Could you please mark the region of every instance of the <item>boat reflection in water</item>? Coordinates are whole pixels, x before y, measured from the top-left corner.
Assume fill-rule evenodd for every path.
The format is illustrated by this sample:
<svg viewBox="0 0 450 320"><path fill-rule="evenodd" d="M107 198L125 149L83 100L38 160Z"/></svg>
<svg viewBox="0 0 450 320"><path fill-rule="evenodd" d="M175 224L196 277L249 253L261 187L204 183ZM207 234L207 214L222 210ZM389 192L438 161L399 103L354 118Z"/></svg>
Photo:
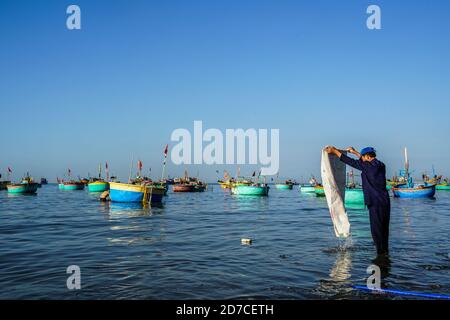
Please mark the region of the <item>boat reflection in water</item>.
<svg viewBox="0 0 450 320"><path fill-rule="evenodd" d="M139 203L115 203L111 202L104 205L109 207L109 214L108 219L111 223L109 236L107 237L107 241L112 245L147 245L157 243L163 241L165 238L165 228L163 216L157 213L161 210Z"/></svg>
<svg viewBox="0 0 450 320"><path fill-rule="evenodd" d="M150 206L142 203L127 203L113 202L109 202L109 211L110 215L118 216L139 217L145 216L149 216L153 214Z"/></svg>

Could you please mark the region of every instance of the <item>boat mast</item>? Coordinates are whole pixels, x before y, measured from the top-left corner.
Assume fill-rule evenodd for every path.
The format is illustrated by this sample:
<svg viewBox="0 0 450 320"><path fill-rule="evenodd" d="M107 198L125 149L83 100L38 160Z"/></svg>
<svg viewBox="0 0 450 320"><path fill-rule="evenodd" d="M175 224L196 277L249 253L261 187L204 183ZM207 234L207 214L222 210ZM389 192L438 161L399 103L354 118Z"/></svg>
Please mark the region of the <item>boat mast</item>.
<svg viewBox="0 0 450 320"><path fill-rule="evenodd" d="M131 158L130 171L129 176L128 183L131 183L132 172L133 168L133 163L134 159L133 158L133 154Z"/></svg>
<svg viewBox="0 0 450 320"><path fill-rule="evenodd" d="M409 184L409 163L407 150L406 146L404 151L405 159L405 178L408 184Z"/></svg>

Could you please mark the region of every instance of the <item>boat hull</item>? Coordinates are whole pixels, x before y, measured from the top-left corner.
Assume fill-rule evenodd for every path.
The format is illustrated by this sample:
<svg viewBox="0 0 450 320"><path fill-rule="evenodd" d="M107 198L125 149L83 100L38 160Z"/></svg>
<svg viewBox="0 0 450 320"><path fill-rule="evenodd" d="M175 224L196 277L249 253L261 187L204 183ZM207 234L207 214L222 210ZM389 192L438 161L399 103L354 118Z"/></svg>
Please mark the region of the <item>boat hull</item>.
<svg viewBox="0 0 450 320"><path fill-rule="evenodd" d="M446 185L442 184L440 185L436 185L436 190L450 190L450 185Z"/></svg>
<svg viewBox="0 0 450 320"><path fill-rule="evenodd" d="M315 193L315 186L311 185L301 185L300 188L300 192L305 193Z"/></svg>
<svg viewBox="0 0 450 320"><path fill-rule="evenodd" d="M152 187L148 186L138 185L119 183L116 183L110 182L110 197L111 201L115 202L128 203L137 203L139 202L144 203L149 202L154 203L158 203L162 202L163 197L165 193L165 188Z"/></svg>
<svg viewBox="0 0 450 320"><path fill-rule="evenodd" d="M235 195L242 195L261 196L267 196L269 191L269 187L267 186L247 186L243 185L245 186L236 186L231 189L231 193Z"/></svg>
<svg viewBox="0 0 450 320"><path fill-rule="evenodd" d="M277 184L275 185L276 189L283 190L291 190L293 189L293 185L287 184Z"/></svg>
<svg viewBox="0 0 450 320"><path fill-rule="evenodd" d="M428 186L421 186L423 187L416 186L412 187L414 188L409 188L405 185L399 185L401 186L393 187L393 189L392 189L395 197L402 198L430 198L434 197L436 189L436 185Z"/></svg>
<svg viewBox="0 0 450 320"><path fill-rule="evenodd" d="M35 194L38 188L38 184L36 183L30 183L28 184L11 184L7 186L8 193L15 194Z"/></svg>
<svg viewBox="0 0 450 320"><path fill-rule="evenodd" d="M91 192L103 192L109 190L109 183L107 182L101 181L97 181L88 184L88 191Z"/></svg>
<svg viewBox="0 0 450 320"><path fill-rule="evenodd" d="M195 192L197 191L195 185L173 185L173 192Z"/></svg>
<svg viewBox="0 0 450 320"><path fill-rule="evenodd" d="M325 192L323 186L316 186L314 191L316 195L316 196L321 197L325 197Z"/></svg>
<svg viewBox="0 0 450 320"><path fill-rule="evenodd" d="M64 183L63 186L63 190L67 191L80 190L84 190L85 184L80 182L76 182L74 183Z"/></svg>
<svg viewBox="0 0 450 320"><path fill-rule="evenodd" d="M345 194L345 203L352 204L363 204L365 203L364 198L364 194L362 189L346 189Z"/></svg>

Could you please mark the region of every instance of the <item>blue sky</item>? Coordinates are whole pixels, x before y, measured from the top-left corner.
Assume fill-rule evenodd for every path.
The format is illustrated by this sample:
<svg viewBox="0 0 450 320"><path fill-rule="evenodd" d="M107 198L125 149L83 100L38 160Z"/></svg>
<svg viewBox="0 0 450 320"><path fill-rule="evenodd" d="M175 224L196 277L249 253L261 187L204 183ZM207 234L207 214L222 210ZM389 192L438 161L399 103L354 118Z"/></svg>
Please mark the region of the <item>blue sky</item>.
<svg viewBox="0 0 450 320"><path fill-rule="evenodd" d="M131 155L144 161L144 171L151 167L155 177L161 171L162 151L174 128L193 129L193 120L202 120L205 128L280 128L280 176L305 177L312 173L319 175L320 149L327 144L360 148L369 145L375 146L391 174L402 166L403 147L408 145L412 166L418 174L434 165L437 171L450 176L450 148L447 144L450 114L450 2L446 1L236 1L60 1L2 1L0 5L0 108L1 129L0 173L5 174L8 166L13 168L16 180L27 170L37 177L46 176L53 181L70 167L75 175L95 174L99 162L108 161L112 171L123 178L127 177ZM366 7L371 4L380 5L382 12L382 30L372 31L366 28ZM71 4L79 5L82 12L82 30L70 31L66 28L66 7ZM189 172L214 180L216 171L236 168L223 166L188 166ZM185 168L169 164L168 173L173 176L181 174ZM242 166L242 174L255 169Z"/></svg>

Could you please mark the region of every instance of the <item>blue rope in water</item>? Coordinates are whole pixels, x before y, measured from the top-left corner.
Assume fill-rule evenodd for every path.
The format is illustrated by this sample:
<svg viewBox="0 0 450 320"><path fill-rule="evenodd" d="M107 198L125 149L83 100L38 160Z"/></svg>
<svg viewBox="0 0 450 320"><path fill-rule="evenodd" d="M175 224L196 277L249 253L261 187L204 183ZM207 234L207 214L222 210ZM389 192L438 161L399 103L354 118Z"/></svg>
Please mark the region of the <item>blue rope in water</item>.
<svg viewBox="0 0 450 320"><path fill-rule="evenodd" d="M446 295L436 294L430 294L417 292L405 291L396 290L384 289L371 289L366 286L352 286L352 288L361 290L366 291L378 293L385 293L401 295L412 296L428 298L437 299L446 299L450 300L450 296Z"/></svg>

